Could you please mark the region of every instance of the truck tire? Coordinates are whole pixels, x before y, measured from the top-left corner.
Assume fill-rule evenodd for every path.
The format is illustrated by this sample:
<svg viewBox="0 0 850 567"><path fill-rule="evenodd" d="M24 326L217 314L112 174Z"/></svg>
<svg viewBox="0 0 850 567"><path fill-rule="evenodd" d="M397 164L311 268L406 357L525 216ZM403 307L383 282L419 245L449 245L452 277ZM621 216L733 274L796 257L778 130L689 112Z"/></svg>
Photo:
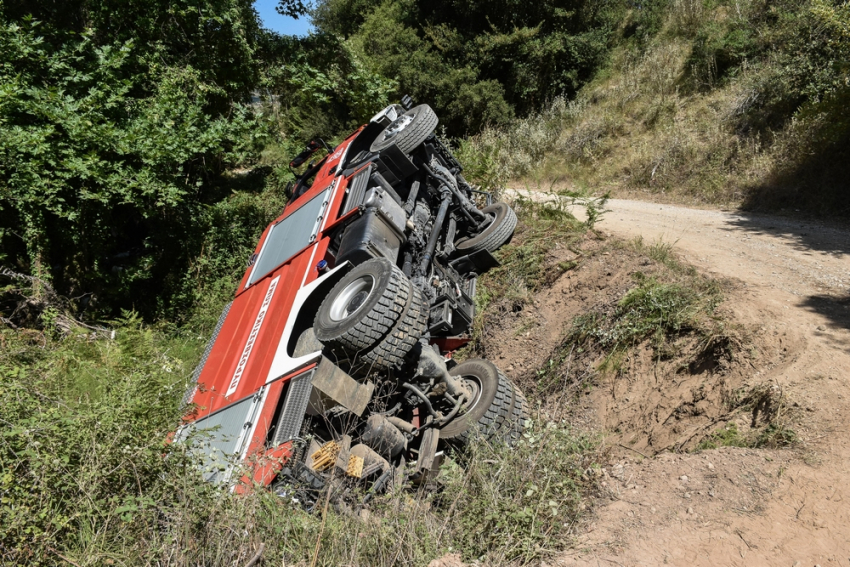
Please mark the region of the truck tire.
<svg viewBox="0 0 850 567"><path fill-rule="evenodd" d="M465 445L478 432L489 440L502 439L510 444L517 439L521 433L523 424L518 418L522 411L517 409L517 403L521 408L525 398L500 371L489 361L482 359L470 359L456 366L449 371L451 375L459 377L472 386L475 393L473 402L467 405L467 412L440 428L440 438L454 444Z"/></svg>
<svg viewBox="0 0 850 567"><path fill-rule="evenodd" d="M438 118L432 109L426 104L422 104L411 109L400 116L385 128L372 143L370 149L371 153L380 153L394 143L403 153L408 154L424 142L427 137L434 131L438 123Z"/></svg>
<svg viewBox="0 0 850 567"><path fill-rule="evenodd" d="M429 305L423 293L416 286L411 286L412 292L409 296L408 304L403 315L386 337L367 352L359 354L358 362L367 365L370 370L398 370L403 367L409 355L426 330L429 312Z"/></svg>
<svg viewBox="0 0 850 567"><path fill-rule="evenodd" d="M513 395L510 416L505 422L501 431L501 436L508 445L513 446L519 439L525 426L525 422L529 419L529 411L526 399L521 391L513 384Z"/></svg>
<svg viewBox="0 0 850 567"><path fill-rule="evenodd" d="M485 249L492 253L511 240L517 225L517 216L510 206L503 202L497 202L483 209L482 212L489 215L494 215L493 221L480 233L473 237L457 241L456 250L457 255L470 254Z"/></svg>
<svg viewBox="0 0 850 567"><path fill-rule="evenodd" d="M316 336L322 343L331 348L340 348L352 354L371 349L383 341L402 318L406 310L413 287L402 271L385 258L374 258L357 266L337 283L321 304L315 317L313 326Z"/></svg>

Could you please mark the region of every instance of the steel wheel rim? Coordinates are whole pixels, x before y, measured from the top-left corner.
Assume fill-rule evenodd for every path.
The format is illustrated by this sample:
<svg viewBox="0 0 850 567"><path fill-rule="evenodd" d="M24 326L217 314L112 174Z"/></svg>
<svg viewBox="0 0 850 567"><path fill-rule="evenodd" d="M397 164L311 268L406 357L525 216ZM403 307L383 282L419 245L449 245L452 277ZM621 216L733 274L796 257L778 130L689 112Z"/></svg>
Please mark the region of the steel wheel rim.
<svg viewBox="0 0 850 567"><path fill-rule="evenodd" d="M413 116L407 114L403 114L390 124L383 132L383 140L385 141L390 140L397 136L402 131L414 120Z"/></svg>
<svg viewBox="0 0 850 567"><path fill-rule="evenodd" d="M367 299L371 294L375 286L375 279L370 275L366 274L356 279L347 285L336 297L331 305L329 313L330 318L335 322L343 321L355 313L365 305Z"/></svg>
<svg viewBox="0 0 850 567"><path fill-rule="evenodd" d="M471 375L463 376L464 383L469 387L472 392L471 395L471 400L466 400L468 411L472 411L471 410L478 405L481 397L482 390L480 381L478 377Z"/></svg>

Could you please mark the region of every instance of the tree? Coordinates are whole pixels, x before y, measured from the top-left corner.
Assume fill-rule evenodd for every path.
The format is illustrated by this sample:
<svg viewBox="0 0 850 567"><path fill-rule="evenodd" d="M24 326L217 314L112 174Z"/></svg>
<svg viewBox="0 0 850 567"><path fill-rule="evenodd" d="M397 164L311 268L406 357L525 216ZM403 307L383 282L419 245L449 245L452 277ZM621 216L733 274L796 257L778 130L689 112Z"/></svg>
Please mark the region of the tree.
<svg viewBox="0 0 850 567"><path fill-rule="evenodd" d="M242 105L259 75L253 51L259 27L250 0L210 0L206 2L151 0L81 0L65 2L6 2L0 6L0 160L0 232L9 261L19 269L53 282L59 291L73 296L92 291L109 307L157 303L156 292L168 284L171 273L191 255L189 234L204 205L218 199L215 180L226 165L241 158L261 133L248 107Z"/></svg>

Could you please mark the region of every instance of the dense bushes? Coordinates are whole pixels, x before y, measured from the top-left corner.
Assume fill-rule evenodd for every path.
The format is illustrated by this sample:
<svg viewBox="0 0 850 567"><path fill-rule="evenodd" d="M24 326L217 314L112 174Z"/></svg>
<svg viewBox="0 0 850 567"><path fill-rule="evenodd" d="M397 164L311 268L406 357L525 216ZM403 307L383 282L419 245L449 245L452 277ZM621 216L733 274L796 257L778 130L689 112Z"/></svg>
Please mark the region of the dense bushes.
<svg viewBox="0 0 850 567"><path fill-rule="evenodd" d="M572 96L604 59L621 5L587 0L456 4L388 1L375 5L346 0L321 1L313 13L319 31L305 38L284 37L262 29L249 0L166 1L162 0L83 0L37 3L9 0L0 9L0 197L0 260L17 271L37 276L64 296L77 298L77 309L88 318L110 317L131 306L148 318L179 316L215 280L234 277L263 225L276 215L284 201L282 186L292 176L283 166L303 142L316 137L335 139L367 120L379 108L407 93L436 107L449 136L477 132L484 124L505 124L556 96ZM280 3L281 12L304 15L303 2L287 0ZM249 176L228 174L235 166L262 166ZM472 163L483 161L467 151Z"/></svg>
<svg viewBox="0 0 850 567"><path fill-rule="evenodd" d="M53 280L57 289L71 297L95 293L102 314L133 304L152 315L164 293L175 291L173 279L195 254L196 231L206 207L230 193L216 184L225 168L255 153L265 136L263 126L242 103L259 72L251 57L256 23L249 1L231 1L208 5L205 12L187 4L156 2L109 3L105 2L44 3L32 18L26 6L9 3L0 8L0 129L0 222L5 261L44 280Z"/></svg>
<svg viewBox="0 0 850 567"><path fill-rule="evenodd" d="M475 134L484 124L506 124L514 114L524 115L557 96L572 96L592 75L607 53L609 39L624 5L590 0L551 0L543 2L525 2L516 0L467 2L404 2L391 0L375 5L353 0L324 0L316 7L315 20L320 29L346 37L369 68L398 82L397 94L410 93L415 99L433 104L450 135Z"/></svg>
<svg viewBox="0 0 850 567"><path fill-rule="evenodd" d="M581 490L592 482L581 476L590 465L596 443L561 424L530 425L517 449L477 443L465 467L449 461L441 478L441 492L401 490L385 498L375 498L364 513L331 506L327 512L308 513L295 503L264 489L238 496L223 487L203 481L185 444L166 445L165 440L180 418L179 400L211 327L194 322L178 332L142 325L137 317L129 315L112 322L115 338L96 338L79 327L62 340L41 332L0 329L0 395L3 401L0 429L0 562L4 565L155 565L192 566L245 565L261 544L265 544L264 564L308 564L319 546L317 566L425 564L450 550L497 565L532 561L568 545L580 502Z"/></svg>

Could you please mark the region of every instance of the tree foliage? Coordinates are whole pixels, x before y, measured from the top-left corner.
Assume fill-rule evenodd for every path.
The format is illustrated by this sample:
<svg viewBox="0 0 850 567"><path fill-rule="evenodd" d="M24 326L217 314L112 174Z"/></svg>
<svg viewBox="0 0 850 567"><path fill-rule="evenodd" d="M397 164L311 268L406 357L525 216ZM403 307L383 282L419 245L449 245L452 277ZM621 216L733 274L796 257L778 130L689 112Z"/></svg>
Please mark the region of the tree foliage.
<svg viewBox="0 0 850 567"><path fill-rule="evenodd" d="M262 65L262 90L273 98L279 113L281 127L291 136L303 141L318 137L328 138L347 133L366 122L379 110L391 102L390 98L397 86L396 82L369 69L348 43L331 34L316 33L305 37L282 36L274 34L265 34L259 44L258 55Z"/></svg>
<svg viewBox="0 0 850 567"><path fill-rule="evenodd" d="M538 109L545 102L559 96L572 96L591 76L606 54L617 11L607 3L588 0L552 0L531 3L514 0L459 2L452 0L429 2L418 0L388 0L376 5L358 0L321 0L314 12L314 20L320 29L347 38L371 69L398 82L397 94L410 93L414 98L434 105L449 132L457 135L477 132L484 124L506 123L512 116Z"/></svg>
<svg viewBox="0 0 850 567"><path fill-rule="evenodd" d="M73 0L58 2L3 1L0 5L0 191L0 262L49 282L60 294L79 298L93 316L115 315L121 308L134 307L149 317L174 314L179 305L191 305L206 285L193 280L239 271L242 258L264 223L279 211L287 154L312 137L337 138L368 120L378 109L408 93L438 109L442 126L453 136L476 132L485 124L502 124L556 96L571 95L589 78L605 54L614 19L593 0L553 0L532 4L516 0L428 3L417 0L388 0L377 4L351 0L322 0L311 13L318 30L303 38L284 36L263 29L249 0ZM260 160L265 166L245 184L226 172L238 164L255 164ZM277 11L293 17L305 16L309 5L301 0L279 0ZM260 148L271 143L286 149L268 151L260 158Z"/></svg>
<svg viewBox="0 0 850 567"><path fill-rule="evenodd" d="M187 245L205 204L221 199L214 182L227 164L241 160L263 134L248 108L240 104L256 81L258 69L252 58L257 27L250 1L224 0L199 8L188 2L86 2L38 3L32 15L25 4L4 4L0 19L0 153L0 224L6 228L3 243L13 264L45 279L54 279L58 288L72 296L95 291L105 305L153 304L177 265L185 264L194 251Z"/></svg>

